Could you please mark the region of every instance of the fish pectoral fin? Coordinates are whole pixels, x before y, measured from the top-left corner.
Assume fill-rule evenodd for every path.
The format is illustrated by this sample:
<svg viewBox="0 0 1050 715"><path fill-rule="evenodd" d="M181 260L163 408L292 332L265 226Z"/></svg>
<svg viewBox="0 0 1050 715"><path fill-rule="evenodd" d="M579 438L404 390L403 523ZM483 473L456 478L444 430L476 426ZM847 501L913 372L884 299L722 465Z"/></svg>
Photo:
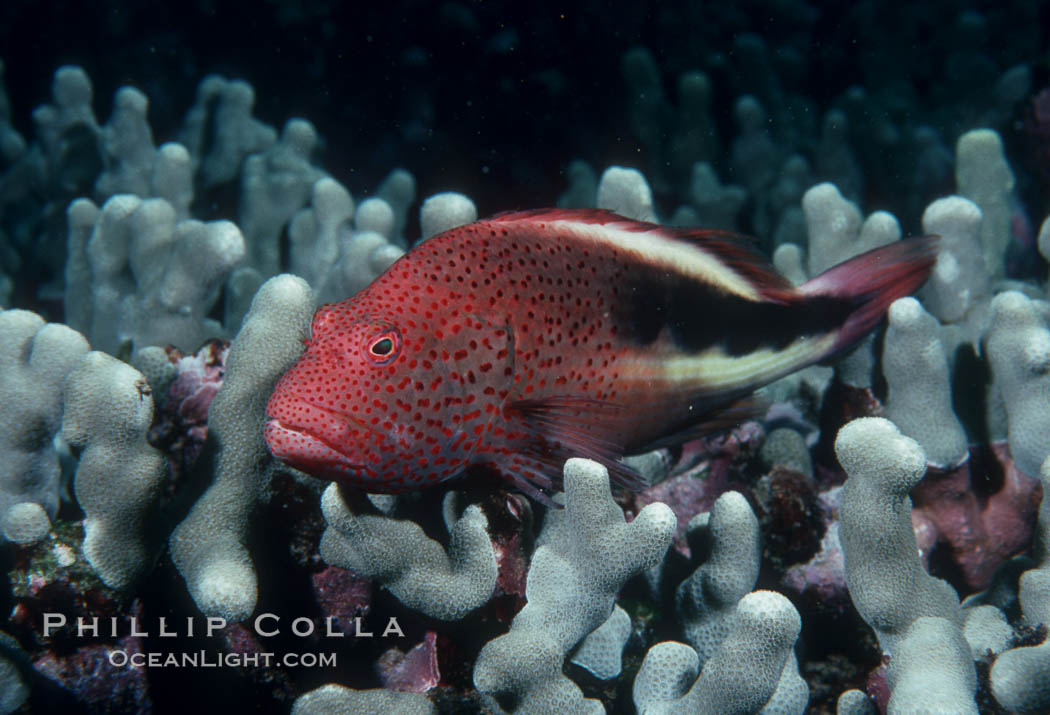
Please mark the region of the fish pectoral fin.
<svg viewBox="0 0 1050 715"><path fill-rule="evenodd" d="M624 415L625 407L617 404L579 396L566 395L535 399L519 399L504 406L504 415L511 419L517 417L516 423L530 433L536 444L543 447L530 451L529 458L546 465L545 473L554 472L560 482L561 470L566 460L573 457L584 457L600 463L608 469L612 481L631 490L638 491L648 486L644 479L633 469L619 461L624 452L624 446L599 435L594 428L596 424L615 420Z"/></svg>
<svg viewBox="0 0 1050 715"><path fill-rule="evenodd" d="M764 415L768 408L768 402L760 397L752 395L711 411L700 412L696 421L690 421L680 426L669 433L650 442L630 449L632 454L639 454L663 448L675 446L697 439L728 431L747 421L756 419Z"/></svg>
<svg viewBox="0 0 1050 715"><path fill-rule="evenodd" d="M519 454L514 454L487 465L495 470L514 487L539 503L554 509L560 509L564 506L552 499L552 493L561 488L561 472L559 468L542 460Z"/></svg>

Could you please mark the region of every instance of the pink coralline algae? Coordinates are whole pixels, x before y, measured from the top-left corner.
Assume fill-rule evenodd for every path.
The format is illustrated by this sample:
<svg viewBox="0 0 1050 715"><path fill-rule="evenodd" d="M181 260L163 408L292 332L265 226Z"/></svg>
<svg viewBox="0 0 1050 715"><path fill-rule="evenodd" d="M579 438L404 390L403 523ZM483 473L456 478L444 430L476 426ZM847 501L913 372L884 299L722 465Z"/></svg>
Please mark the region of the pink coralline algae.
<svg viewBox="0 0 1050 715"><path fill-rule="evenodd" d="M167 399L171 401L180 418L190 425L206 424L208 411L212 400L222 385L225 366L225 360L230 345L224 341L214 340L207 343L195 354L181 357L176 362L177 376L169 389ZM174 354L178 349L170 348Z"/></svg>
<svg viewBox="0 0 1050 715"><path fill-rule="evenodd" d="M841 487L833 487L819 495L819 501L824 512L828 518L828 523L820 543L819 551L806 563L794 565L786 571L782 581L783 585L800 594L809 590L824 603L848 598L845 576L843 555L838 533L838 511L841 500Z"/></svg>
<svg viewBox="0 0 1050 715"><path fill-rule="evenodd" d="M335 618L333 622L340 631L350 634L356 633L354 618L367 615L371 607L372 582L350 570L330 566L311 575L311 579L315 598L325 618Z"/></svg>
<svg viewBox="0 0 1050 715"><path fill-rule="evenodd" d="M690 519L697 514L710 511L716 499L729 489L738 488L733 482L744 472L744 464L756 453L764 435L761 425L754 422L747 422L730 432L687 442L681 448L681 455L672 467L672 477L635 495L628 507L629 513L636 514L649 504L660 502L670 505L678 521L673 546L679 552L688 558L691 554L684 535Z"/></svg>
<svg viewBox="0 0 1050 715"><path fill-rule="evenodd" d="M532 514L530 505L525 497L515 494L507 494L505 502L505 509L500 512L502 518L490 520L493 526L493 543L498 565L497 593L513 596L519 608L524 602L526 579L529 565L523 536L526 528L532 524Z"/></svg>
<svg viewBox="0 0 1050 715"><path fill-rule="evenodd" d="M880 713L886 713L891 693L891 689L887 681L888 671L886 662L883 662L870 673L865 688L867 694L875 703Z"/></svg>
<svg viewBox="0 0 1050 715"><path fill-rule="evenodd" d="M241 623L235 623L229 625L221 631L223 640L226 648L229 652L244 655L265 652L266 648L260 642L258 635Z"/></svg>
<svg viewBox="0 0 1050 715"><path fill-rule="evenodd" d="M133 667L129 664L115 665L109 656L114 647L98 644L90 644L66 654L47 652L32 663L35 669L73 695L92 712L129 712L152 713L152 702L148 693L147 669ZM118 640L115 647L131 656L143 652L139 639L129 636Z"/></svg>
<svg viewBox="0 0 1050 715"><path fill-rule="evenodd" d="M211 340L203 345L195 354L185 355L172 345L166 348L171 363L175 365L176 375L166 393L157 398L158 409L149 436L150 443L171 455L175 468L191 465L199 454L207 435L207 420L210 404L221 387L225 376L225 363L229 348L229 342L221 340Z"/></svg>
<svg viewBox="0 0 1050 715"><path fill-rule="evenodd" d="M1040 482L1020 472L1010 459L1008 446L1003 442L987 447L972 448L969 460L956 469L946 472L932 468L912 492L913 506L912 519L924 566L945 568L936 561L941 548L949 564L945 575L960 592L975 592L987 588L997 567L1029 546L1032 538L1042 493Z"/></svg>
<svg viewBox="0 0 1050 715"><path fill-rule="evenodd" d="M437 653L437 634L433 631L428 631L425 635L424 640L405 653L396 648L389 649L380 656L377 666L384 687L391 690L407 692L425 692L437 686L440 681Z"/></svg>
<svg viewBox="0 0 1050 715"><path fill-rule="evenodd" d="M962 594L973 593L987 588L998 566L1030 547L1043 490L1039 482L1017 470L1012 461L1006 443L997 443L988 447L972 447L969 460L948 472L931 468L912 492L912 519L921 560L925 568L946 579ZM845 595L842 556L837 527L838 487L823 492L820 496L829 517L829 524L818 554L807 563L792 566L785 575L783 584L800 593L811 588L825 600Z"/></svg>

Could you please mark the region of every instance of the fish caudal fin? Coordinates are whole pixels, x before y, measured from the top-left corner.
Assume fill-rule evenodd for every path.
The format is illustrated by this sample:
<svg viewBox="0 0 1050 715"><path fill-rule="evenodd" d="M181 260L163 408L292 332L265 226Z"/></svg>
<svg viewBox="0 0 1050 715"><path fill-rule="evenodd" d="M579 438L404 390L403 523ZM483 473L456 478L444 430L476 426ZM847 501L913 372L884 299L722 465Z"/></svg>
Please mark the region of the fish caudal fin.
<svg viewBox="0 0 1050 715"><path fill-rule="evenodd" d="M837 355L848 349L872 330L882 319L891 304L897 299L910 295L923 285L931 273L938 254L939 236L924 236L899 241L864 253L833 267L799 287L798 291L807 298L828 297L848 300L856 306L838 332L834 344L823 360Z"/></svg>

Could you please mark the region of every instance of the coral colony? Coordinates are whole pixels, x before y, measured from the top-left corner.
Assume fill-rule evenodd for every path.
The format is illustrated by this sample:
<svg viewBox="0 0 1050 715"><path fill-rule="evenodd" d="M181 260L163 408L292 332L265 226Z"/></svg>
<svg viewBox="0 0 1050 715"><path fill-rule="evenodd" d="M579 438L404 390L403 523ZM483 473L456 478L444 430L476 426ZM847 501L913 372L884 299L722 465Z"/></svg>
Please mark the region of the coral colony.
<svg viewBox="0 0 1050 715"><path fill-rule="evenodd" d="M870 713L1050 712L1050 383L1050 221L1029 222L1002 133L1018 104L1031 155L1050 167L1050 104L1027 66L1002 68L941 113L955 120L938 130L893 107L894 97L852 88L815 123L812 104L780 87L764 40L741 35L736 62L764 82L734 100L732 136L722 146L711 110L713 79L699 70L668 78L646 48L627 50L621 67L634 129L650 163L601 171L568 156L560 208L609 208L632 220L753 231L779 271L797 286L859 253L923 233L941 236L936 264L922 289L889 305L885 325L832 365L814 365L763 388L761 412L726 431L625 459L649 485L635 492L611 487L608 466L576 455L560 462L561 490L542 503L483 475L396 495L362 493L297 472L272 457L264 438L268 400L279 379L301 358L316 308L363 290L416 242L479 218L471 198L450 191L417 202L414 174L399 168L361 198L313 162L321 139L309 121L291 118L279 132L253 115L254 89L243 81L206 76L177 134L156 145L145 92L119 88L108 122L95 119L91 78L76 65L55 70L50 101L33 111L34 136L19 134L0 86L0 443L0 526L8 591L0 619L0 712L149 712L175 700L192 708L307 713ZM864 184L889 176L900 185L902 217L861 204ZM226 219L200 221L199 200L222 188L239 197ZM957 32L980 33L982 17L966 13ZM662 88L677 81L675 102Z"/></svg>

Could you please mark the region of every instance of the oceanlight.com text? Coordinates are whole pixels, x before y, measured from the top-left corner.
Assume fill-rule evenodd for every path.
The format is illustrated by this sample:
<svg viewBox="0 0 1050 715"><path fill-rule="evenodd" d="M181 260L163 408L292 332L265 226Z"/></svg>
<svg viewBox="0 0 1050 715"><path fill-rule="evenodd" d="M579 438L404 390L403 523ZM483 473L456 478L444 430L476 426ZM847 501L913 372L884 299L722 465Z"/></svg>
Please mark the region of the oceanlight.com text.
<svg viewBox="0 0 1050 715"><path fill-rule="evenodd" d="M279 666L288 668L307 667L336 667L338 656L334 653L285 653L280 655L268 652L262 653L229 653L201 650L196 652L168 653L157 652L143 653L117 649L109 651L108 657L110 664L116 667L147 668L207 668L230 667L268 667Z"/></svg>

